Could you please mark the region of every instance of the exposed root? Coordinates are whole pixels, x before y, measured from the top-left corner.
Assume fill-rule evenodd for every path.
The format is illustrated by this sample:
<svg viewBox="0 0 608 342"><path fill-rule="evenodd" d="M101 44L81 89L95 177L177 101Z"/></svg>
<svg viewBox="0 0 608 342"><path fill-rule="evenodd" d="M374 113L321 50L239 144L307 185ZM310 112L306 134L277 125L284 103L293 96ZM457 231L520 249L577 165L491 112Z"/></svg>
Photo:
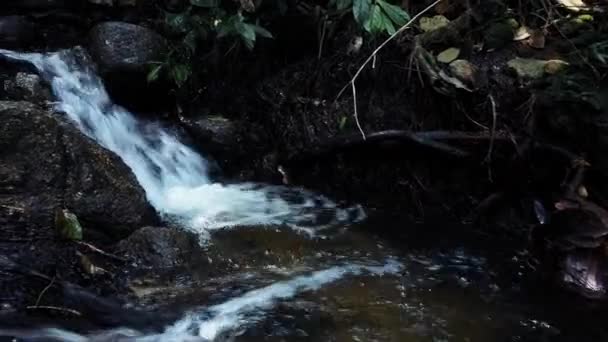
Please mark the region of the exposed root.
<svg viewBox="0 0 608 342"><path fill-rule="evenodd" d="M26 309L29 310L39 310L52 311L64 313L69 314L75 316L82 316L82 313L76 310L68 308L53 306L41 306L35 305L37 306L27 306Z"/></svg>

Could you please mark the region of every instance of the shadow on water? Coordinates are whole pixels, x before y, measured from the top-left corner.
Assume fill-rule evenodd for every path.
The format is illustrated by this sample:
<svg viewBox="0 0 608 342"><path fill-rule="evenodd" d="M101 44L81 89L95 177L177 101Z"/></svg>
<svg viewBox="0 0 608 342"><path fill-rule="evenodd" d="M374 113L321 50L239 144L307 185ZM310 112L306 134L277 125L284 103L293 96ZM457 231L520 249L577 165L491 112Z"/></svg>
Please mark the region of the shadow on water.
<svg viewBox="0 0 608 342"><path fill-rule="evenodd" d="M172 283L149 284L149 289L141 292L138 301L149 306L147 312L175 312L174 317L181 317L184 312L199 313L197 318L181 325L197 326L201 335L211 330L210 336L219 341L548 341L600 341L608 339L608 330L603 322L607 311L602 306L551 288L526 266L524 247L515 248L520 241L507 239L464 225L426 226L412 224L398 218L372 215L368 221L348 229L338 229L328 236L312 238L287 229L275 228L245 228L215 232L206 251L221 275L205 278L194 273L175 276ZM343 273L312 285L316 272L345 264L374 265L388 256L404 265L398 272L377 274L365 272ZM236 312L237 323L225 329L213 330L224 314L231 319ZM166 323L159 322L157 326L149 326L148 332L162 332ZM90 326L68 326L77 331L93 331ZM307 285L291 287L300 275ZM158 341L170 340L177 335L159 335ZM283 288L271 296L268 288ZM198 333L195 329L187 334Z"/></svg>

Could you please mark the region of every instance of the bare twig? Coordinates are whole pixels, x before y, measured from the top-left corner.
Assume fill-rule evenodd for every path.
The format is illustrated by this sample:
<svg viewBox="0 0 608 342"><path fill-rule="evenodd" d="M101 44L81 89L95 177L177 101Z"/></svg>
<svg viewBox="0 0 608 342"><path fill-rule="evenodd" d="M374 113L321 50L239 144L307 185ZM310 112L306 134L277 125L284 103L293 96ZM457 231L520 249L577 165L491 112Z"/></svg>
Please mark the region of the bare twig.
<svg viewBox="0 0 608 342"><path fill-rule="evenodd" d="M67 308L52 306L41 306L35 305L37 306L27 306L26 309L31 310L40 310L57 311L70 314L76 316L83 316L81 315L83 314L76 310Z"/></svg>
<svg viewBox="0 0 608 342"><path fill-rule="evenodd" d="M492 126L490 139L488 152L486 158L486 162L491 162L491 159L492 155L495 136L496 132L497 118L496 103L492 95L489 95L489 98L491 105L493 122L492 120Z"/></svg>
<svg viewBox="0 0 608 342"><path fill-rule="evenodd" d="M407 23L402 26L394 33L376 48L368 58L364 61L350 81L351 87L353 92L354 104L354 115L356 123L364 139L365 139L365 134L362 129L360 123L358 119L356 97L356 89L355 82L358 77L367 65L373 60L374 60L378 52L391 41L401 33L411 26L416 20L430 10L442 0L436 0L430 5L410 19ZM348 87L347 83L341 90L336 97L337 101Z"/></svg>
<svg viewBox="0 0 608 342"><path fill-rule="evenodd" d="M86 242L80 241L75 241L76 243L80 245L88 248L92 251L107 257L113 259L123 262L126 262L126 259L104 251Z"/></svg>
<svg viewBox="0 0 608 342"><path fill-rule="evenodd" d="M51 280L47 286L41 291L36 301L34 306L38 307L39 304L42 298L48 289L54 284L56 278L56 274Z"/></svg>

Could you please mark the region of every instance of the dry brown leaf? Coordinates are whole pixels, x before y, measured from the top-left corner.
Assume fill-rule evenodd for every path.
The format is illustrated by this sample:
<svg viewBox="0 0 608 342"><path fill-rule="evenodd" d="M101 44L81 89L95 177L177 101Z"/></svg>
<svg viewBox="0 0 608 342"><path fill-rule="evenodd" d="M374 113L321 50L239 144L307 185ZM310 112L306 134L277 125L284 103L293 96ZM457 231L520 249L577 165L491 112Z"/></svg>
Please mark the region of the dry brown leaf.
<svg viewBox="0 0 608 342"><path fill-rule="evenodd" d="M513 39L515 41L519 41L527 39L531 36L530 31L530 30L527 26L523 25L522 25L515 31Z"/></svg>
<svg viewBox="0 0 608 342"><path fill-rule="evenodd" d="M443 14L447 13L451 5L450 0L442 0L442 1L438 3L435 7L436 12L443 15Z"/></svg>
<svg viewBox="0 0 608 342"><path fill-rule="evenodd" d="M541 30L533 30L530 32L530 36L527 41L527 44L531 47L538 49L543 49L545 46L545 35L543 31Z"/></svg>

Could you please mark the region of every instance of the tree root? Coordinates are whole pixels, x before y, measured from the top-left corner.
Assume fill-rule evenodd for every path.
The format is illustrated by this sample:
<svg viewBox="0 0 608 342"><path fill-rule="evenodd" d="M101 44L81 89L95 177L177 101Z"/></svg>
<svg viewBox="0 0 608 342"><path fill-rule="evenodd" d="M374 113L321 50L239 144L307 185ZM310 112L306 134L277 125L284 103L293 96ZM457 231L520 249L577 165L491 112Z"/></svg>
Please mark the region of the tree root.
<svg viewBox="0 0 608 342"><path fill-rule="evenodd" d="M286 166L299 162L316 159L323 156L338 153L344 150L374 144L387 141L409 143L423 147L427 147L447 155L458 158L471 157L471 153L460 148L452 146L447 142L467 142L471 143L493 141L494 145L497 141L510 143L524 138L511 135L504 131L488 132L445 131L441 130L416 132L407 130L386 130L367 134L365 138L358 134L350 134L331 138L316 145L311 146L307 149L296 152L284 158L282 164ZM583 161L582 157L562 147L542 142L532 142L532 147L541 150L546 150L561 156L568 162L573 163Z"/></svg>

